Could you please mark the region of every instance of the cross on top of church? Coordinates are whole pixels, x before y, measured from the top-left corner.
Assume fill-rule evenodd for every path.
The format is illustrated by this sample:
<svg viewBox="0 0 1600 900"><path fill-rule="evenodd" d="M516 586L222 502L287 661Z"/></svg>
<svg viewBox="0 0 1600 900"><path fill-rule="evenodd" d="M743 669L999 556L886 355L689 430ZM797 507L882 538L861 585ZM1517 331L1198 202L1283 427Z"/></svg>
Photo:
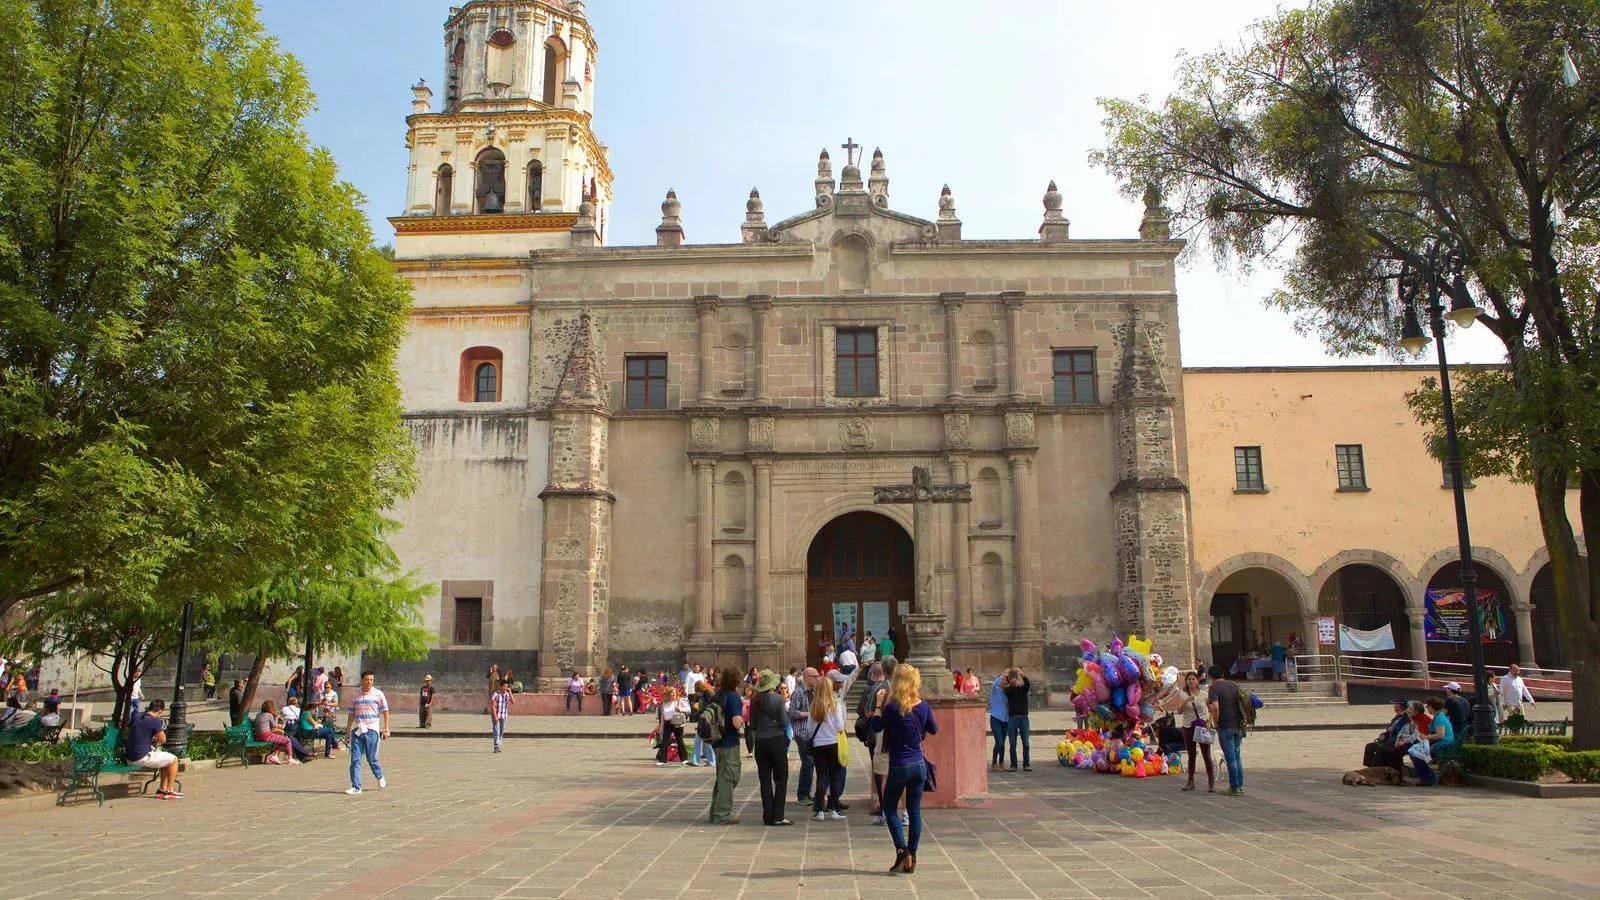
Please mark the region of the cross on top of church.
<svg viewBox="0 0 1600 900"><path fill-rule="evenodd" d="M911 504L913 508L913 540L915 556L915 580L913 602L913 611L922 616L937 615L939 611L933 589L932 528L933 504L971 502L971 484L934 484L929 467L913 467L912 484L874 486L874 499L877 504Z"/></svg>
<svg viewBox="0 0 1600 900"><path fill-rule="evenodd" d="M842 144L841 148L847 150L847 165L856 165L855 154L857 150L861 149L861 145L855 143L852 137L847 137L846 143Z"/></svg>

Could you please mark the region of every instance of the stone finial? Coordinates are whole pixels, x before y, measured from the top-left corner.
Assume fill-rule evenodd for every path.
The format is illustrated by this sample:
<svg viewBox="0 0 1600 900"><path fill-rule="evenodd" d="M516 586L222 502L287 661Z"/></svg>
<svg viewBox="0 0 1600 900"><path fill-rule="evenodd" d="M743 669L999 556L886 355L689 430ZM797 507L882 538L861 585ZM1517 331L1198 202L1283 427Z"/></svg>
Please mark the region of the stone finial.
<svg viewBox="0 0 1600 900"><path fill-rule="evenodd" d="M834 184L831 161L828 151L824 147L819 156L817 174L815 181L815 193L818 199L816 204L820 207L829 203L834 192ZM830 199L824 201L825 197Z"/></svg>
<svg viewBox="0 0 1600 900"><path fill-rule="evenodd" d="M863 192L865 187L858 165L848 164L842 170L839 185L839 192Z"/></svg>
<svg viewBox="0 0 1600 900"><path fill-rule="evenodd" d="M741 227L742 243L759 243L764 240L767 230L764 214L764 205L757 189L753 187L747 200L745 221Z"/></svg>
<svg viewBox="0 0 1600 900"><path fill-rule="evenodd" d="M559 406L584 406L606 409L607 403L599 359L594 346L590 315L586 312L580 315L572 346L565 363L557 388L553 404Z"/></svg>
<svg viewBox="0 0 1600 900"><path fill-rule="evenodd" d="M424 79L419 79L418 83L410 88L413 95L413 110L414 114L428 113L431 109L430 101L433 94L432 90L427 86Z"/></svg>
<svg viewBox="0 0 1600 900"><path fill-rule="evenodd" d="M961 240L961 222L957 216L954 199L950 188L947 183L942 188L938 203L937 235L939 240Z"/></svg>
<svg viewBox="0 0 1600 900"><path fill-rule="evenodd" d="M1068 238L1069 221L1062 214L1063 200L1055 182L1051 180L1043 197L1043 202L1045 209L1044 220L1039 230L1041 240L1047 242L1065 242Z"/></svg>
<svg viewBox="0 0 1600 900"><path fill-rule="evenodd" d="M1160 188L1152 182L1146 187L1143 195L1144 211L1139 231L1141 240L1170 240L1171 212L1164 206Z"/></svg>
<svg viewBox="0 0 1600 900"><path fill-rule="evenodd" d="M581 19L585 17L585 7L584 0L568 0L567 5L567 10L573 17Z"/></svg>
<svg viewBox="0 0 1600 900"><path fill-rule="evenodd" d="M594 247L598 245L598 234L594 216L595 206L586 190L578 207L577 217L569 233L572 248Z"/></svg>
<svg viewBox="0 0 1600 900"><path fill-rule="evenodd" d="M683 245L684 231L680 220L681 206L674 189L669 189L661 205L662 220L656 231L658 247L675 247Z"/></svg>
<svg viewBox="0 0 1600 900"><path fill-rule="evenodd" d="M868 189L879 206L887 206L889 183L884 159L881 149L875 149L872 156L868 181Z"/></svg>

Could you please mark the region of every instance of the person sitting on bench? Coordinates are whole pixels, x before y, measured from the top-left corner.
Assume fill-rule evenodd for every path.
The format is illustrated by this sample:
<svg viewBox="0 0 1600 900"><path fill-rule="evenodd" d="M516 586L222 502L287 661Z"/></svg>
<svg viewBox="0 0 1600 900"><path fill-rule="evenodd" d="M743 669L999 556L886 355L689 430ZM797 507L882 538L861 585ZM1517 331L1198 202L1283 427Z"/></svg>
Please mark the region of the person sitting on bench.
<svg viewBox="0 0 1600 900"><path fill-rule="evenodd" d="M125 751L128 764L146 769L160 771L159 784L155 795L157 799L166 800L181 799L183 795L176 790L176 777L178 769L178 761L176 755L158 748L166 739L163 724L158 714L165 710L164 701L158 699L152 701L147 708L134 718L130 726Z"/></svg>

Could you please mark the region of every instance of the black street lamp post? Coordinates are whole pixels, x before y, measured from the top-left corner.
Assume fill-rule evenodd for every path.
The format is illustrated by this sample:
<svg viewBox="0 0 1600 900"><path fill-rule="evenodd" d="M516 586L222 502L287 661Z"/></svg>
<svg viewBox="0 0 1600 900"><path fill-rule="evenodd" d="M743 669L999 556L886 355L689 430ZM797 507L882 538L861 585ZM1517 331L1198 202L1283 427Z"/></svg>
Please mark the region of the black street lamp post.
<svg viewBox="0 0 1600 900"><path fill-rule="evenodd" d="M1460 327L1469 327L1480 311L1468 297L1460 252L1435 240L1429 244L1416 268L1407 262L1399 278L1399 295L1403 310L1402 344L1409 353L1419 354L1428 342L1419 322L1419 306L1427 313L1438 364L1448 455L1446 462L1452 489L1459 547L1461 585L1464 596L1474 684L1472 733L1476 744L1498 743L1497 715L1488 700L1489 693L1477 588L1477 577L1472 554L1464 489L1463 467L1453 409L1453 402L1444 337L1445 311L1441 302L1441 279L1451 278L1453 301L1447 316Z"/></svg>
<svg viewBox="0 0 1600 900"><path fill-rule="evenodd" d="M181 759L185 757L188 737L184 684L192 625L193 600L185 601L173 696L166 732L167 738L164 748Z"/></svg>

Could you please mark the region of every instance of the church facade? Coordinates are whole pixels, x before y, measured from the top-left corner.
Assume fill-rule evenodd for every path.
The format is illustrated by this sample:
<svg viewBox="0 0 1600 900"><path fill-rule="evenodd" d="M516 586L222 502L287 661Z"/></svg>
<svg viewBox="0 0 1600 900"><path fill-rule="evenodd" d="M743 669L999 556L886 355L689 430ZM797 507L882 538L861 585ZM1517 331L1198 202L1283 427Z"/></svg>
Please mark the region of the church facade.
<svg viewBox="0 0 1600 900"><path fill-rule="evenodd" d="M1036 238L964 240L952 192L926 199L932 218L902 212L892 203L886 158L844 142L837 181L826 150L813 177L815 206L772 223L752 190L738 244L690 243L669 191L654 246L613 246L606 239L612 184L604 147L592 129L596 50L580 0L473 0L449 13L444 100L419 83L407 136L411 157L407 208L394 222L396 267L413 283L412 327L398 361L408 424L418 445L418 489L397 508L400 556L440 588L425 613L439 640L427 665L435 672L480 672L485 659L514 664L544 684L621 665L674 668L685 659L719 665L786 666L816 661L821 640L841 628L901 634L919 580L946 616L945 653L954 665L990 673L1003 664L1067 673L1081 636L1136 631L1176 658L1194 647L1193 581L1174 258L1183 245L1170 239L1158 197L1150 196L1137 239L1072 238L1053 183L1046 192ZM936 483L971 484L971 502L936 505L925 571L917 571L910 507L874 503L874 486L910 482L913 467L930 468Z"/></svg>

